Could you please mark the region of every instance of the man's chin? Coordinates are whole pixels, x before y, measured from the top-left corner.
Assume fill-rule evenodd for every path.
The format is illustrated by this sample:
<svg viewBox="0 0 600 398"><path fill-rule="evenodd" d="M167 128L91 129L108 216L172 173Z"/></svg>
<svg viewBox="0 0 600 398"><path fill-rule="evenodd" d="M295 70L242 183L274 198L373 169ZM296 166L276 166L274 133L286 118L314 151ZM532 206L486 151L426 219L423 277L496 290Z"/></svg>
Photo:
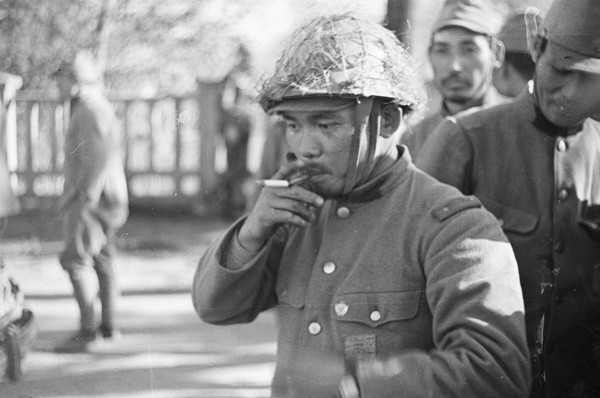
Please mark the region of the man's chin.
<svg viewBox="0 0 600 398"><path fill-rule="evenodd" d="M542 111L547 120L549 120L553 124L558 127L567 129L576 127L580 125L584 122L585 118L581 119L578 117L573 115L562 107L553 104L551 105L541 105Z"/></svg>
<svg viewBox="0 0 600 398"><path fill-rule="evenodd" d="M327 199L335 198L342 194L343 190L343 185L337 184L330 181L329 182L324 179L317 181L312 181L307 185L307 189L324 198Z"/></svg>
<svg viewBox="0 0 600 398"><path fill-rule="evenodd" d="M447 101L459 104L464 104L468 103L473 100L473 98L471 94L466 92L463 90L450 90L452 91L447 91L445 97L443 98Z"/></svg>

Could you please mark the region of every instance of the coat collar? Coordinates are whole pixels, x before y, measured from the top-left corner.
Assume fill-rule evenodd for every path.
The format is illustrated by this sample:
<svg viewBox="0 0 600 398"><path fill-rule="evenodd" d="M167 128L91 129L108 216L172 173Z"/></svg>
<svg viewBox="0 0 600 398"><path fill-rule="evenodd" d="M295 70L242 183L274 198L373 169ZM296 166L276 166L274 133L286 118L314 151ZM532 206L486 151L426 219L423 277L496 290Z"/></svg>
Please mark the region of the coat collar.
<svg viewBox="0 0 600 398"><path fill-rule="evenodd" d="M572 128L564 128L556 125L547 119L541 110L533 92L527 90L518 97L518 101L525 102L527 110L533 108L533 112L534 116L531 122L534 127L546 134L553 137L564 137L575 134L581 131L583 127L583 123Z"/></svg>
<svg viewBox="0 0 600 398"><path fill-rule="evenodd" d="M490 87L490 88L483 97L470 103L468 109L475 107L493 105L499 104L507 101L508 98L500 94L494 87ZM445 101L441 101L440 114L444 117L448 116L452 116L456 113L451 113L447 108Z"/></svg>
<svg viewBox="0 0 600 398"><path fill-rule="evenodd" d="M410 155L402 146L396 146L400 156L392 166L381 173L368 180L367 182L356 187L346 195L340 195L338 201L350 203L363 203L372 201L380 198L384 196L389 192L403 179L407 176L407 172L412 163Z"/></svg>

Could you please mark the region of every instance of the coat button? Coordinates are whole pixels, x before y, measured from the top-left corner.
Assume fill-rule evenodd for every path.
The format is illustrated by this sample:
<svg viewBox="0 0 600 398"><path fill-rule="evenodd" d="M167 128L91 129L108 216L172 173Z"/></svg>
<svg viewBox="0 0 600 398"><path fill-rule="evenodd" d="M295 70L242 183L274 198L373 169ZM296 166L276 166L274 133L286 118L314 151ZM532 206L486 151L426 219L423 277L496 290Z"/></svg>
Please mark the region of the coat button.
<svg viewBox="0 0 600 398"><path fill-rule="evenodd" d="M350 214L350 210L346 207L341 207L337 209L337 213L338 217L343 219L347 218Z"/></svg>
<svg viewBox="0 0 600 398"><path fill-rule="evenodd" d="M502 227L503 227L505 223L505 220L502 218L498 218L497 220L501 228Z"/></svg>
<svg viewBox="0 0 600 398"><path fill-rule="evenodd" d="M567 189L561 189L558 194L558 196L559 200L563 201L567 199L569 197L569 193Z"/></svg>
<svg viewBox="0 0 600 398"><path fill-rule="evenodd" d="M308 330L311 335L316 335L320 333L322 329L320 324L317 322L311 322L308 327Z"/></svg>
<svg viewBox="0 0 600 398"><path fill-rule="evenodd" d="M567 143L563 140L562 139L557 142L557 150L560 152L565 152L567 149Z"/></svg>
<svg viewBox="0 0 600 398"><path fill-rule="evenodd" d="M346 315L348 311L349 308L347 304L343 302L338 302L340 303L336 303L334 307L335 311L336 314L340 317L342 317Z"/></svg>
<svg viewBox="0 0 600 398"><path fill-rule="evenodd" d="M331 262L326 262L323 267L323 272L328 275L333 273L336 269L336 267L335 263Z"/></svg>
<svg viewBox="0 0 600 398"><path fill-rule="evenodd" d="M382 317L380 312L376 310L370 314L370 318L373 322L377 322L382 319L380 318Z"/></svg>

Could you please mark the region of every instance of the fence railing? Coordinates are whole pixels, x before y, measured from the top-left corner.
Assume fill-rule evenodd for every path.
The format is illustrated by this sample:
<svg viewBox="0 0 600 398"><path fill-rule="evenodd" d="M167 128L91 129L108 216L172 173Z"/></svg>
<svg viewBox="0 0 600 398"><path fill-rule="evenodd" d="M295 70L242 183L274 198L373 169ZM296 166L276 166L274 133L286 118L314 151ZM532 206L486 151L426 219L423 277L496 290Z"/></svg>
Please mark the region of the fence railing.
<svg viewBox="0 0 600 398"><path fill-rule="evenodd" d="M114 105L120 122L124 161L132 205L155 206L186 206L198 209L206 208L218 179L215 162L220 124L219 83L204 83L199 85L198 92L182 97L138 98L109 97ZM63 181L62 170L64 159L63 144L69 118L67 107L54 98L20 93L7 107L6 142L7 158L12 175L14 188L25 208L54 206L62 191Z"/></svg>

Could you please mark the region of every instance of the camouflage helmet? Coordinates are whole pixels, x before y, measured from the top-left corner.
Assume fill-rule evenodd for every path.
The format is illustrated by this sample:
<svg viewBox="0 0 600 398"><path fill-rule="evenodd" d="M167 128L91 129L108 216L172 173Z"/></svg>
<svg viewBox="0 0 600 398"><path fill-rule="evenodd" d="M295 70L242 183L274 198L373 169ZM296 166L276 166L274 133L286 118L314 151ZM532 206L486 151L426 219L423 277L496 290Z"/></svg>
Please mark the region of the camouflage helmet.
<svg viewBox="0 0 600 398"><path fill-rule="evenodd" d="M419 78L411 57L392 32L375 22L347 14L316 18L300 27L293 35L290 43L277 62L274 74L264 82L259 95L260 104L266 112L275 112L278 104L285 100L309 96L352 97L377 97L386 99L402 107L406 113L412 111L424 98Z"/></svg>

